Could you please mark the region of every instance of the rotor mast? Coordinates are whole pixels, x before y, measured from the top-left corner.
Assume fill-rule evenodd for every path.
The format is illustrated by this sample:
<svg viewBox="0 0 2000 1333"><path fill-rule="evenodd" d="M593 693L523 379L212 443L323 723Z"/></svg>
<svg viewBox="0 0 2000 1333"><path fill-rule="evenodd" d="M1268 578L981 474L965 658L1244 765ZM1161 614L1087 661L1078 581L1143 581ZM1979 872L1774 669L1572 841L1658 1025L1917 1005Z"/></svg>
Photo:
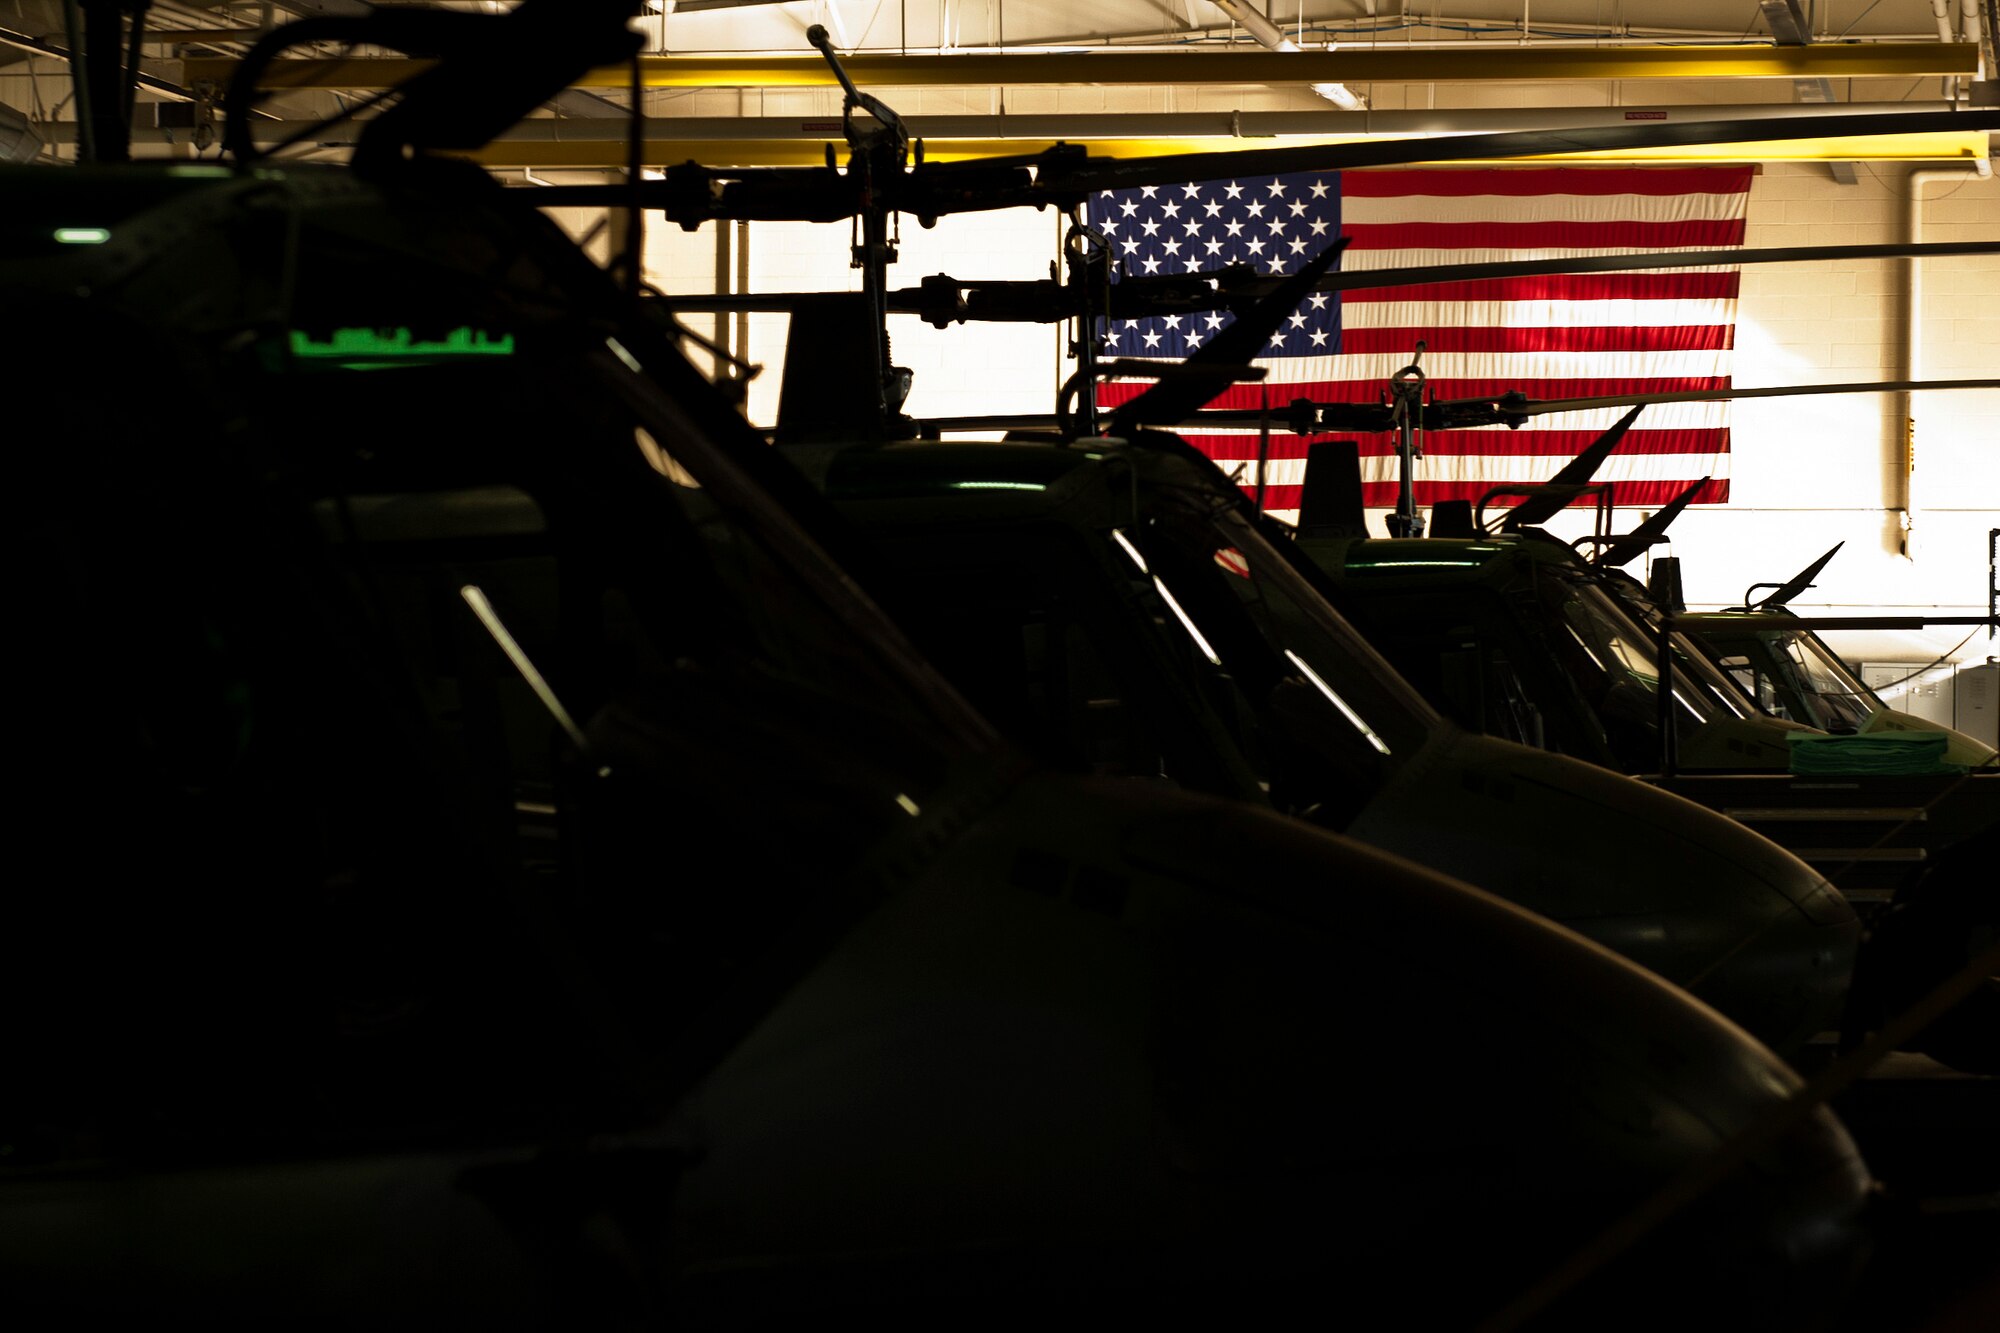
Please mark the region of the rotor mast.
<svg viewBox="0 0 2000 1333"><path fill-rule="evenodd" d="M1388 388L1391 418L1399 434L1399 485L1397 508L1386 520L1391 537L1424 537L1426 530L1425 520L1417 510L1414 495L1414 463L1423 456L1420 439L1427 377L1419 364L1427 342L1418 340L1412 362L1391 376Z"/></svg>
<svg viewBox="0 0 2000 1333"><path fill-rule="evenodd" d="M806 39L824 56L843 90L842 128L851 152L848 169L856 184L858 240L852 247L852 265L862 271L864 289L874 325L874 396L885 428L894 427L910 388L909 372L893 366L887 320L889 301L886 268L898 259L897 244L891 239L888 196L905 169L911 150L911 140L900 117L882 101L859 91L838 60L825 26L815 24L806 31ZM879 123L875 129L861 129L854 116L859 108Z"/></svg>

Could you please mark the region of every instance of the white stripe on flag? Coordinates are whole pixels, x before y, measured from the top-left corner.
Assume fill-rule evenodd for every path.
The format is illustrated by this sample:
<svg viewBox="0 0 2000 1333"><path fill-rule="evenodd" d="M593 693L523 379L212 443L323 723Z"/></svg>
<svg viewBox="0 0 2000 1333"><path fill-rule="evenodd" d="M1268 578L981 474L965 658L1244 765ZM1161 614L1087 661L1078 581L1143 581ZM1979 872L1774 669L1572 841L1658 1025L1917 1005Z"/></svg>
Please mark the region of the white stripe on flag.
<svg viewBox="0 0 2000 1333"><path fill-rule="evenodd" d="M1457 301L1343 302L1342 323L1348 328L1535 327L1668 327L1698 325L1729 325L1732 321L1734 300L1712 299L1654 300L1615 300ZM1627 354L1628 360L1645 354Z"/></svg>
<svg viewBox="0 0 2000 1333"><path fill-rule="evenodd" d="M1530 260L1588 258L1636 253L1631 247L1606 246L1602 247L1564 247L1518 248L1471 247L1442 250L1435 248L1415 248L1347 250L1341 256L1337 264L1342 271L1367 271L1428 265L1525 261ZM1661 270L1617 270L1613 272L1724 273L1736 271L1737 265L1712 265ZM1658 247L1646 249L1645 254L1698 253L1731 247L1691 245L1679 247Z"/></svg>
<svg viewBox="0 0 2000 1333"><path fill-rule="evenodd" d="M1609 194L1597 195L1500 195L1343 197L1342 204L1343 229L1356 225L1398 225L1409 222L1456 223L1489 221L1515 223L1564 222L1613 224L1639 218L1652 223L1702 220L1733 221L1745 216L1742 195L1701 193L1677 195Z"/></svg>

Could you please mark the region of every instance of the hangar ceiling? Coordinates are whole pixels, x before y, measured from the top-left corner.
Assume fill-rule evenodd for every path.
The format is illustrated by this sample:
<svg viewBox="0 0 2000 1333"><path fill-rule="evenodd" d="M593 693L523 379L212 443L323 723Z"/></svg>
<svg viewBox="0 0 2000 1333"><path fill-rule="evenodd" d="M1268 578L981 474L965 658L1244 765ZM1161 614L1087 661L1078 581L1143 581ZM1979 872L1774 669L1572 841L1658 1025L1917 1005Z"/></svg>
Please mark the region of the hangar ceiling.
<svg viewBox="0 0 2000 1333"><path fill-rule="evenodd" d="M1130 149L1208 137L1405 135L1577 124L1698 106L1711 114L1799 114L1828 103L1915 110L1993 100L1986 0L1443 0L1422 4L1361 0L1103 0L1086 8L1049 0L649 0L641 26L649 49L643 105L658 158L717 155L723 142L738 163L816 159L840 97L803 39L808 25L824 24L841 50L859 55L862 86L892 87L895 106L935 143L1040 137L1121 138ZM291 17L365 13L363 0L302 0L212 5L156 0L145 10L141 85L139 110L136 154L182 156L213 149L198 127L209 115L213 86L262 31ZM58 0L0 0L0 113L15 112L17 155L74 156L75 129L67 59L74 6ZM631 94L615 71L599 85L564 93L487 157L497 167L616 167ZM385 83L384 51L322 47L293 52L310 85L278 90L265 105L272 137L352 109ZM1985 141L1813 146L1822 158L1984 159ZM300 150L338 156L352 131L315 136ZM462 1L407 7L493 13L510 5ZM795 57L796 62L745 62L745 56Z"/></svg>

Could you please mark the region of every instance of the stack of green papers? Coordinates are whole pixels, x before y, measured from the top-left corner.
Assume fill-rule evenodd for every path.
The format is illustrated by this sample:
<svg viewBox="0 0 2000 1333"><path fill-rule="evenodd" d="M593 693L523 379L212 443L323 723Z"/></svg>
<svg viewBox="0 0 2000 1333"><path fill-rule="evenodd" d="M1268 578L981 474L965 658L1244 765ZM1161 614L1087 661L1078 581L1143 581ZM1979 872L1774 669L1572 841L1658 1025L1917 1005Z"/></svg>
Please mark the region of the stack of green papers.
<svg viewBox="0 0 2000 1333"><path fill-rule="evenodd" d="M1787 735L1790 754L1790 772L1795 775L1930 775L1963 773L1964 766L1947 763L1944 759L1949 737L1943 732L1891 732L1845 735L1792 732Z"/></svg>

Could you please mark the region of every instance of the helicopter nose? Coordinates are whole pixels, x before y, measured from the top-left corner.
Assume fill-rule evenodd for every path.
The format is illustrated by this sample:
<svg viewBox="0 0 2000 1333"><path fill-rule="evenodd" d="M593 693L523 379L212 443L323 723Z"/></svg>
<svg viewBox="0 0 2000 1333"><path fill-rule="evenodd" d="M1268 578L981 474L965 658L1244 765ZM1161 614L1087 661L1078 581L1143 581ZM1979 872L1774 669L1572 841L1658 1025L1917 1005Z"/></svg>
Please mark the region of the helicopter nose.
<svg viewBox="0 0 2000 1333"><path fill-rule="evenodd" d="M1781 1054L1792 1058L1818 1033L1838 1027L1862 931L1851 904L1804 863L1732 819L1634 780L1581 762L1491 738L1457 733L1441 740L1398 775L1346 832L1473 883L1573 929L1691 992Z"/></svg>

